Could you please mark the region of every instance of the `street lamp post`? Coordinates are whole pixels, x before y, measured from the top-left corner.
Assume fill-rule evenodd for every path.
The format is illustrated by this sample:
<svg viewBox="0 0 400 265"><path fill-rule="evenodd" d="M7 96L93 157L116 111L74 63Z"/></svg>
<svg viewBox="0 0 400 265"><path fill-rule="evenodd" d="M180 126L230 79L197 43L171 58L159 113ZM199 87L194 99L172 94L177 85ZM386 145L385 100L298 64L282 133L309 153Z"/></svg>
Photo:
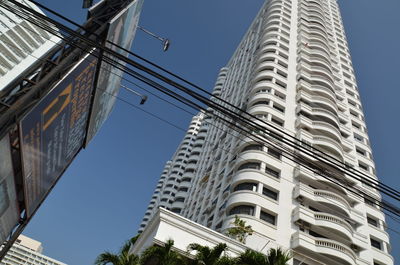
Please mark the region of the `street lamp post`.
<svg viewBox="0 0 400 265"><path fill-rule="evenodd" d="M166 38L161 37L155 34L140 26L137 26L137 28L149 35L159 40L163 43L163 50L164 52L168 50L170 45L170 40Z"/></svg>

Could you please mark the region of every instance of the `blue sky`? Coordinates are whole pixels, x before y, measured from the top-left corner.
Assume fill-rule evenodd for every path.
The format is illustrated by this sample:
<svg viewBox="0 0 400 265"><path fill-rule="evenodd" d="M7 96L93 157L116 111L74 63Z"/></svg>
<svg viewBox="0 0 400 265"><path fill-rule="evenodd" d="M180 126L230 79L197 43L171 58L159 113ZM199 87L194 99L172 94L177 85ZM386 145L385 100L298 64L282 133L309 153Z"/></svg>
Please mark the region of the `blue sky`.
<svg viewBox="0 0 400 265"><path fill-rule="evenodd" d="M47 255L72 265L83 265L92 264L96 256L104 250L116 251L124 241L135 234L165 162L170 158L182 137L182 132L118 101L111 117L86 150L82 151L55 188L26 229L25 234L42 242ZM398 174L400 170L399 156L400 142L398 135L400 106L398 99L400 95L400 55L399 48L400 2L396 0L373 1L369 0L340 0L341 8L363 104L379 177L384 182L394 188L400 189ZM211 91L219 69L226 63L263 2L262 0L208 0L198 1L176 0L165 1L145 0L140 25L173 40L168 53L162 53L160 43L140 32L134 42L134 51ZM143 108L184 128L192 117L151 96ZM77 21L83 21L86 15L81 8L81 0L58 1L50 0L39 0L44 4ZM399 260L400 245L399 234L391 233L393 254ZM135 104L140 100L133 95L122 92L121 96ZM387 219L390 227L400 231L400 225ZM128 85L142 93L139 88Z"/></svg>

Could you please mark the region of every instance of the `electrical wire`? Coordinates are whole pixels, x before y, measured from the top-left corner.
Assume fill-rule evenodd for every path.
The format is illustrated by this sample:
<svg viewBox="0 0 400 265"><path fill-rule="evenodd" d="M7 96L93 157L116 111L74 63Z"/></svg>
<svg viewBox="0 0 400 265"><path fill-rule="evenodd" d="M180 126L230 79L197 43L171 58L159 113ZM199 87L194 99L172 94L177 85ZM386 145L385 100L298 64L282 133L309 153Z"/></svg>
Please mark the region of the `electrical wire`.
<svg viewBox="0 0 400 265"><path fill-rule="evenodd" d="M149 112L145 111L141 108L136 106L125 100L117 96L113 95L110 93L108 93L112 96L116 97L117 99L122 101L130 106L135 108L135 109L143 111L147 114L151 115L151 116L160 120L182 131L186 132L187 130L184 129L173 124L169 122L166 122L165 119L161 118L156 115ZM334 213L339 217L351 223L354 222L353 220L348 217L337 211ZM296 186L299 184L297 183L296 183L289 179L284 177L280 177L280 179L284 180ZM395 230L387 226L386 227L387 229L400 235L400 231ZM230 152L225 149L218 147L216 147L224 151L233 155L237 155L234 153ZM307 190L301 190L311 195L316 196L311 191ZM295 168L295 166L284 161L280 161L293 168ZM333 204L336 204L336 202L329 198L323 198L329 201ZM338 236L329 231L325 231L326 234L333 235L334 237ZM319 202L315 201L313 202L325 208L326 206ZM354 243L350 240L345 238L342 238L343 240L349 242L347 243L352 244ZM312 216L308 213L305 214L308 216L314 218L314 216ZM269 241L275 244L280 245L274 241ZM203 140L206 142L209 140ZM244 158L243 161L247 161ZM399 218L397 221L400 222ZM329 209L334 211L334 209ZM242 158L238 158L238 160L240 159Z"/></svg>
<svg viewBox="0 0 400 265"><path fill-rule="evenodd" d="M159 119L159 120L164 122L171 126L175 127L175 128L185 132L186 130L160 117L142 109L132 104L128 101L127 101L122 98L115 95L112 95L110 92L109 94L115 97L119 100L127 104L136 109L140 110L153 117ZM174 106L179 108L179 107L168 101L167 101L160 97L158 97L158 98L174 105ZM281 178L292 183L292 184L297 184L285 178ZM345 217L343 218L346 220L352 220ZM397 233L400 233L399 231L393 230L393 231ZM285 163L293 167L294 166L285 162L283 163ZM181 108L181 110L187 111L185 109ZM115 74L111 70L110 73ZM188 112L188 113L193 115L193 113ZM38 58L34 57L39 60L41 59L39 58ZM311 194L309 191L305 191L307 192ZM143 89L146 89L142 87L140 87ZM134 83L134 84L138 86L138 85ZM332 201L333 203L335 202L333 201ZM391 230L392 230L392 229L388 228Z"/></svg>
<svg viewBox="0 0 400 265"><path fill-rule="evenodd" d="M136 57L137 58L146 62L160 70L167 73L172 76L182 81L207 94L213 98L215 98L241 112L248 115L252 118L265 123L265 122L251 114L243 111L236 106L226 101L221 98L216 96L202 88L163 68L140 56L134 53L133 52L122 47L117 44L108 41L106 42ZM84 29L81 25L50 9L33 0L27 0L36 4L42 8L78 27ZM377 180L363 173L356 169L352 168L351 169L354 173L360 174L364 177L371 179L371 181L377 181ZM329 155L327 156L336 160L336 162L342 163L343 169L349 169L348 166L341 161ZM275 127L274 129L280 130L280 132L298 141L298 139L287 133L279 128ZM313 151L321 152L320 150L307 143L302 143L310 148L315 150ZM386 185L384 185L385 188L394 192L399 192ZM275 126L271 124L267 124L270 126Z"/></svg>
<svg viewBox="0 0 400 265"><path fill-rule="evenodd" d="M158 88L160 88L159 86ZM187 101L186 103L188 103ZM189 104L191 104L190 102ZM143 80L142 79L142 81L143 81ZM154 83L153 84L154 86ZM149 85L150 85L150 84L149 83ZM171 97L171 94L170 95ZM173 94L172 93L172 95L173 95ZM176 97L176 94L175 95Z"/></svg>
<svg viewBox="0 0 400 265"><path fill-rule="evenodd" d="M143 80L142 79L142 81L143 81ZM159 86L159 88L160 88L160 87ZM187 103L187 102L186 101L186 103ZM190 104L190 103L189 102L189 104ZM197 107L198 107L198 106L197 105Z"/></svg>

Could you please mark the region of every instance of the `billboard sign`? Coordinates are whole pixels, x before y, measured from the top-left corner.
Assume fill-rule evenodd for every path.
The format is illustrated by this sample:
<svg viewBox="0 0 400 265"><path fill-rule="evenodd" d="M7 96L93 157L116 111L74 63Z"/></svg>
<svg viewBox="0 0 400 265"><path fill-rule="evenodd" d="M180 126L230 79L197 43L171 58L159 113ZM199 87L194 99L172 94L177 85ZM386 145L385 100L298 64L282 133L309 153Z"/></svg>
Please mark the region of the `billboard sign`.
<svg viewBox="0 0 400 265"><path fill-rule="evenodd" d="M120 87L123 71L115 68L111 65L105 62L101 62L101 67L99 70L98 80L92 107L86 143L86 146L95 135L101 127L110 114L115 103ZM115 16L109 23L107 40L120 46L129 51L135 35L142 6L144 0L134 0L124 9ZM128 53L107 42L105 46L127 57ZM106 53L105 56L115 59L114 57Z"/></svg>
<svg viewBox="0 0 400 265"><path fill-rule="evenodd" d="M93 83L96 70L97 58L91 55L86 55L83 59L74 66L50 91L20 122L20 129L22 148L23 179L25 200L27 215L31 216L55 183L82 147L86 134L87 125L90 102L90 97L93 91Z"/></svg>
<svg viewBox="0 0 400 265"><path fill-rule="evenodd" d="M0 244L6 241L8 236L12 231L19 221L20 217L20 213L17 200L13 169L12 165L11 152L9 137L7 136L0 140Z"/></svg>

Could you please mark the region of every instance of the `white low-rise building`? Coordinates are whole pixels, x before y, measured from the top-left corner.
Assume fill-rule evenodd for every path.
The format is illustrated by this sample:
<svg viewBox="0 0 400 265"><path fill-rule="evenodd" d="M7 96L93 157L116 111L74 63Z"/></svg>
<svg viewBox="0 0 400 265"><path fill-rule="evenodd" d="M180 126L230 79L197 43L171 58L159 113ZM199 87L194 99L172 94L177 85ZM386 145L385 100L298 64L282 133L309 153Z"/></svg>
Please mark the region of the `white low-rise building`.
<svg viewBox="0 0 400 265"><path fill-rule="evenodd" d="M51 258L43 254L43 248L41 242L35 240L30 238L23 235L20 235L16 241L7 253L7 254L0 263L2 265L66 265L66 264Z"/></svg>

